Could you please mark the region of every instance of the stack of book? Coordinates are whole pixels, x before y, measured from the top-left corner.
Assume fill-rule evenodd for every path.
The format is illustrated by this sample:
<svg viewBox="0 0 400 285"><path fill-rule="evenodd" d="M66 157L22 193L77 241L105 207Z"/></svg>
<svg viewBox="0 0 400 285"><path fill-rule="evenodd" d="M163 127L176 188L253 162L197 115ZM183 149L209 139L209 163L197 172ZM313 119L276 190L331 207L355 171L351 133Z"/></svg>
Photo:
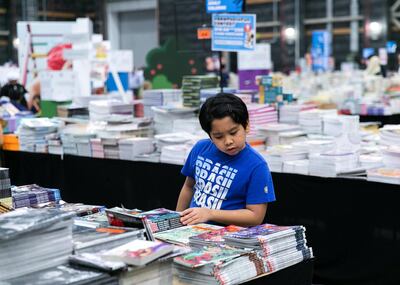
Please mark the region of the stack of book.
<svg viewBox="0 0 400 285"><path fill-rule="evenodd" d="M37 206L44 203L53 202L58 203L61 199L61 197L59 189L54 189L46 188L39 186L35 184L30 184L32 185L28 185L13 187L11 188L13 203L14 208L29 207Z"/></svg>
<svg viewBox="0 0 400 285"><path fill-rule="evenodd" d="M21 121L16 133L19 137L20 150L23 151L36 152L38 149L38 152L47 152L47 146L48 146L46 138L47 135L57 132L60 126L60 122L47 118L26 118Z"/></svg>
<svg viewBox="0 0 400 285"><path fill-rule="evenodd" d="M218 88L218 78L214 76L184 76L182 82L183 102L183 106L190 107L199 107L201 104L200 96L201 98L200 91L203 89Z"/></svg>
<svg viewBox="0 0 400 285"><path fill-rule="evenodd" d="M7 168L0 168L0 213L2 213L7 212L11 210L13 206L12 195L11 188L11 184L9 176L9 169Z"/></svg>
<svg viewBox="0 0 400 285"><path fill-rule="evenodd" d="M182 165L184 164L193 146L192 144L186 143L187 144L175 145L165 146L161 148L160 162L165 163L173 164Z"/></svg>
<svg viewBox="0 0 400 285"><path fill-rule="evenodd" d="M200 248L204 246L222 246L226 243L225 242L224 236L230 233L232 233L240 231L244 229L245 228L233 225L228 225L230 226L223 227L210 231L194 236L189 237L189 245L194 248Z"/></svg>
<svg viewBox="0 0 400 285"><path fill-rule="evenodd" d="M35 272L22 276L17 277L6 281L4 284L23 285L29 284L32 285L46 285L44 284L61 285L67 284L72 285L101 285L105 284L114 285L119 285L118 278L117 276L111 276L110 274L96 270L64 264L56 266L46 269Z"/></svg>
<svg viewBox="0 0 400 285"><path fill-rule="evenodd" d="M359 160L360 166L366 169L379 168L384 167L383 160L382 156L377 154L361 154L359 158Z"/></svg>
<svg viewBox="0 0 400 285"><path fill-rule="evenodd" d="M173 129L174 121L177 120L182 120L195 119L197 118L194 112L197 109L186 107L179 107L162 106L158 107L151 107L154 112L154 127L156 134L160 134L169 133Z"/></svg>
<svg viewBox="0 0 400 285"><path fill-rule="evenodd" d="M295 148L300 149L306 151L310 154L316 154L328 152L333 150L335 146L335 142L333 140L329 139L311 139L309 140L297 142L292 143L292 144Z"/></svg>
<svg viewBox="0 0 400 285"><path fill-rule="evenodd" d="M197 137L189 133L185 132L180 132L178 133L169 133L156 135L154 136L155 140L156 148L158 152L161 152L163 147L175 145L192 144L197 140Z"/></svg>
<svg viewBox="0 0 400 285"><path fill-rule="evenodd" d="M250 128L249 135L255 135L257 134L257 130L256 126L262 125L266 125L276 123L278 122L278 115L276 110L275 107L269 105L251 104L247 106L247 107L249 115L249 122Z"/></svg>
<svg viewBox="0 0 400 285"><path fill-rule="evenodd" d="M60 117L69 117L82 118L86 118L86 120L89 116L89 112L87 107L81 107L69 105L70 106L64 105L60 105L58 106L57 107L57 115Z"/></svg>
<svg viewBox="0 0 400 285"><path fill-rule="evenodd" d="M64 212L56 209L40 209L22 208L14 211L0 215L0 246L2 250L0 252L0 281L2 281L20 276L44 269L56 266L67 262L69 253L70 255L73 247L72 240L72 236L73 214Z"/></svg>
<svg viewBox="0 0 400 285"><path fill-rule="evenodd" d="M90 120L95 121L106 121L112 114L127 115L133 118L134 107L133 109L133 104L124 103L114 99L109 100L105 100L91 101L89 104L89 112Z"/></svg>
<svg viewBox="0 0 400 285"><path fill-rule="evenodd" d="M309 157L309 174L312 175L326 177L336 177L338 173L348 172L357 169L358 165L359 155L356 153L342 153L328 152L330 153L312 154Z"/></svg>
<svg viewBox="0 0 400 285"><path fill-rule="evenodd" d="M45 137L48 143L48 153L53 154L59 155L63 155L63 148L61 139L59 134L52 134Z"/></svg>
<svg viewBox="0 0 400 285"><path fill-rule="evenodd" d="M231 232L221 232L221 236L215 239L224 241L225 246L203 247L193 251L191 253L175 258L174 261L176 263L178 275L182 280L190 284L239 284L260 275L277 271L313 257L312 249L307 246L304 227L300 226L285 227L267 224L262 225Z"/></svg>
<svg viewBox="0 0 400 285"><path fill-rule="evenodd" d="M279 123L270 123L268 124L262 124L257 126L258 133L263 136L267 137L266 145L271 146L280 144L284 144L283 140L285 139L289 140L289 137L294 136L304 137L306 135L300 131L300 125L295 125ZM284 136L285 134L289 134L288 136Z"/></svg>
<svg viewBox="0 0 400 285"><path fill-rule="evenodd" d="M315 109L317 107L315 103L308 103L306 104L288 104L280 106L279 111L279 122L281 123L294 124L298 124L299 122L299 113L302 111L310 110Z"/></svg>
<svg viewBox="0 0 400 285"><path fill-rule="evenodd" d="M119 151L118 140L120 140L116 137L101 137L101 143L103 147L104 153L104 158L113 159L119 159Z"/></svg>
<svg viewBox="0 0 400 285"><path fill-rule="evenodd" d="M283 163L283 167L282 172L287 173L292 173L297 174L308 175L309 173L309 160L307 159L301 159L303 160L284 161Z"/></svg>
<svg viewBox="0 0 400 285"><path fill-rule="evenodd" d="M266 150L261 152L262 155L266 160L271 171L276 172L283 172L283 163L289 161L293 161L306 159L308 155L308 152L299 148L294 147L293 145L275 145L267 148Z"/></svg>
<svg viewBox="0 0 400 285"><path fill-rule="evenodd" d="M387 145L399 145L400 143L400 125L386 125L380 129L379 130L380 140L380 144Z"/></svg>
<svg viewBox="0 0 400 285"><path fill-rule="evenodd" d="M303 111L299 113L299 124L304 131L309 134L322 134L323 130L323 116L332 116L338 113L337 112L336 110L326 110L314 109L316 110Z"/></svg>
<svg viewBox="0 0 400 285"><path fill-rule="evenodd" d="M151 108L153 106L182 106L182 90L178 89L158 89L156 90L144 90L143 95L144 115L147 117L153 117L154 114Z"/></svg>
<svg viewBox="0 0 400 285"><path fill-rule="evenodd" d="M141 154L147 154L151 153L155 151L155 147L153 143L153 140L149 138L139 138L135 137L133 138L129 138L121 139L118 141L119 151L119 155L120 159L127 160L134 160L136 156L137 156Z"/></svg>
<svg viewBox="0 0 400 285"><path fill-rule="evenodd" d="M93 138L89 140L90 142L91 149L92 153L92 157L99 158L104 158L104 148L102 142L100 138Z"/></svg>
<svg viewBox="0 0 400 285"><path fill-rule="evenodd" d="M114 227L106 226L94 228L78 226L74 228L73 234L74 254L89 253L95 253L100 251L109 250L116 247L120 246L133 240L144 240L144 231L139 229L132 228Z"/></svg>
<svg viewBox="0 0 400 285"><path fill-rule="evenodd" d="M400 185L400 169L383 168L380 168L376 169L372 169L367 171L367 181L371 181L394 184Z"/></svg>
<svg viewBox="0 0 400 285"><path fill-rule="evenodd" d="M381 151L382 155L382 160L385 167L390 168L395 168L400 169L400 145L392 145L385 149L384 149Z"/></svg>
<svg viewBox="0 0 400 285"><path fill-rule="evenodd" d="M223 227L217 225L205 224L200 223L200 224L184 226L168 230L155 233L154 235L155 239L175 244L184 246L188 246L192 243L191 239L201 234L207 233L213 231L221 229Z"/></svg>
<svg viewBox="0 0 400 285"><path fill-rule="evenodd" d="M202 105L207 99L216 95L221 92L228 93L235 93L236 91L235 89L231 88L224 87L222 92L221 89L222 88L215 88L201 89L200 92L200 104Z"/></svg>
<svg viewBox="0 0 400 285"><path fill-rule="evenodd" d="M193 134L198 135L203 135L203 133L206 137L206 134L202 129L198 118L190 118L186 119L176 119L173 121L173 125L172 132L184 132Z"/></svg>

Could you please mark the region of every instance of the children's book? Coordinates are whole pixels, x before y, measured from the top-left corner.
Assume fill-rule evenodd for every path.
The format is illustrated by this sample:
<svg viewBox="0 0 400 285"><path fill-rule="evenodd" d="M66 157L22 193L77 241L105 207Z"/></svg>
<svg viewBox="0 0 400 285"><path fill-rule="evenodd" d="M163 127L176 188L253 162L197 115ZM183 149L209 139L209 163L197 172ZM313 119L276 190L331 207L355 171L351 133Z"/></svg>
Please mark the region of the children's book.
<svg viewBox="0 0 400 285"><path fill-rule="evenodd" d="M109 209L105 209L106 214L108 221L111 226L124 227L144 228L141 218L136 215L142 212L142 211L138 209L133 209L131 210L123 208L118 207L114 207Z"/></svg>
<svg viewBox="0 0 400 285"><path fill-rule="evenodd" d="M113 261L122 261L128 264L137 266L141 266L146 264L156 259L173 251L174 247L173 245L157 241L134 240L134 241L128 243L105 252L101 254L104 258Z"/></svg>
<svg viewBox="0 0 400 285"><path fill-rule="evenodd" d="M221 261L233 259L245 254L247 254L250 252L244 250L231 248L227 247L203 247L203 248L195 250L187 254L180 256L174 258L174 262L181 265L192 268L200 267L209 264L215 264Z"/></svg>
<svg viewBox="0 0 400 285"><path fill-rule="evenodd" d="M233 225L230 225L225 227L206 232L195 236L190 236L189 239L189 245L193 247L197 247L215 245L221 245L225 243L224 236L227 235L227 234L237 232L244 229L245 228Z"/></svg>
<svg viewBox="0 0 400 285"><path fill-rule="evenodd" d="M158 232L154 234L155 239L179 245L185 245L185 246L189 245L189 241L191 237L197 236L200 234L206 233L217 230L223 228L220 226L208 224L197 224L193 225L184 226L165 231Z"/></svg>

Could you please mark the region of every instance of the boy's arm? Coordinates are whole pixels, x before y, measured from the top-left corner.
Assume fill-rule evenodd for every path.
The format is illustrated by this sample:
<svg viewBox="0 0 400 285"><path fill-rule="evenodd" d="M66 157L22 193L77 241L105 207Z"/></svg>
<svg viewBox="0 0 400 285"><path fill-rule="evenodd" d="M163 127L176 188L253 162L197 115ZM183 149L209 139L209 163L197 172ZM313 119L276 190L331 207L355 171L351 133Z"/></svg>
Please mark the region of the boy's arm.
<svg viewBox="0 0 400 285"><path fill-rule="evenodd" d="M195 184L195 180L191 177L187 176L183 186L180 193L177 204L176 211L180 211L179 212L183 211L189 207L191 200L193 196L193 188Z"/></svg>
<svg viewBox="0 0 400 285"><path fill-rule="evenodd" d="M246 205L246 209L232 210L216 210L205 208L190 208L184 211L183 210L181 221L184 225L189 225L211 221L228 225L232 224L240 226L253 226L261 224L263 222L267 208L267 203L262 204Z"/></svg>

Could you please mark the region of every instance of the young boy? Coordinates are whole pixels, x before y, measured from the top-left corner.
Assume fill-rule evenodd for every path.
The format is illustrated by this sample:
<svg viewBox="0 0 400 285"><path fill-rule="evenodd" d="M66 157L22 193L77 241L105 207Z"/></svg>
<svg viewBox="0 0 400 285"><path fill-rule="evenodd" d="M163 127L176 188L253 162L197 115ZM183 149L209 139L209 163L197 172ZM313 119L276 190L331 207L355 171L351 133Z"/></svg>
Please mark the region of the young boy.
<svg viewBox="0 0 400 285"><path fill-rule="evenodd" d="M266 162L251 146L246 143L246 134L249 129L247 108L241 99L232 94L221 93L206 100L200 110L199 119L203 130L209 135L210 139L201 140L193 147L181 172L186 178L179 196L176 210L182 212L181 220L183 224L190 225L210 221L222 224L233 224L241 226L251 226L261 224L266 213L267 203L275 200L274 189L270 172Z"/></svg>

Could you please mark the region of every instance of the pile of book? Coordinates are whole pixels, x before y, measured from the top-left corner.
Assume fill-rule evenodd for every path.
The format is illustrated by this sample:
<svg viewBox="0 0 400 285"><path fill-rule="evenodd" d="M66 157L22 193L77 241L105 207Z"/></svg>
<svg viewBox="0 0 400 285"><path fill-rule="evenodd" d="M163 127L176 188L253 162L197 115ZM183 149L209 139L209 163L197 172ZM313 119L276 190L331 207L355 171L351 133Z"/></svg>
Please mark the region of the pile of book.
<svg viewBox="0 0 400 285"><path fill-rule="evenodd" d="M92 157L97 158L104 158L104 148L102 142L100 138L93 138L88 141L90 141L90 145L92 152Z"/></svg>
<svg viewBox="0 0 400 285"><path fill-rule="evenodd" d="M300 159L302 160L284 161L283 164L282 172L287 173L292 173L297 174L308 175L309 173L309 160L307 159Z"/></svg>
<svg viewBox="0 0 400 285"><path fill-rule="evenodd" d="M16 132L19 138L20 149L21 151L38 152L47 152L47 145L46 135L52 134L57 132L60 126L60 122L47 118L24 118L21 122Z"/></svg>
<svg viewBox="0 0 400 285"><path fill-rule="evenodd" d="M261 124L256 127L259 134L267 138L266 142L267 146L271 146L281 144L285 144L297 141L303 141L305 134L300 130L300 126L296 125L280 123L270 123L268 124ZM294 139L290 140L291 137L296 138L300 138L297 140Z"/></svg>
<svg viewBox="0 0 400 285"><path fill-rule="evenodd" d="M381 151L382 155L382 161L386 168L393 168L400 169L400 146L399 144L397 145L392 145Z"/></svg>
<svg viewBox="0 0 400 285"><path fill-rule="evenodd" d="M58 203L61 199L61 197L59 189L55 189L42 187L35 184L30 184L32 185L28 185L13 187L11 188L13 203L13 207L16 208L37 206L37 205L45 203L52 202Z"/></svg>
<svg viewBox="0 0 400 285"><path fill-rule="evenodd" d="M9 169L7 168L0 168L0 214L11 210L13 206L11 187L11 184L9 176Z"/></svg>
<svg viewBox="0 0 400 285"><path fill-rule="evenodd" d="M392 125L388 124L379 129L380 143L380 144L387 145L399 145L400 143L400 125Z"/></svg>
<svg viewBox="0 0 400 285"><path fill-rule="evenodd" d="M156 90L144 90L143 95L144 115L148 117L155 116L151 108L153 106L178 106L182 105L182 91L179 89L158 89Z"/></svg>
<svg viewBox="0 0 400 285"><path fill-rule="evenodd" d="M260 275L275 272L305 260L313 257L312 249L307 246L305 235L305 228L301 226L294 226L286 227L267 224L257 226L243 229L233 228L225 231L221 230L216 230L217 234L210 233L191 238L191 240L196 240L196 244L200 245L205 244L212 245L200 247L187 254L174 258L179 278L183 281L189 284L239 284ZM198 241L204 239L204 242Z"/></svg>
<svg viewBox="0 0 400 285"><path fill-rule="evenodd" d="M400 185L400 169L386 168L380 168L376 169L372 169L367 171L367 181L371 181L394 184Z"/></svg>
<svg viewBox="0 0 400 285"><path fill-rule="evenodd" d="M197 118L194 112L196 110L195 108L183 107L160 106L158 107L152 107L154 114L154 127L156 134L162 134L169 133L172 131L175 120L180 120L197 119Z"/></svg>
<svg viewBox="0 0 400 285"><path fill-rule="evenodd" d="M200 93L202 89L218 88L218 78L214 76L184 76L182 82L183 102L183 106L192 107L197 107L201 106Z"/></svg>
<svg viewBox="0 0 400 285"><path fill-rule="evenodd" d="M247 107L249 115L249 124L250 128L249 135L253 135L257 134L257 130L256 126L277 123L278 121L278 114L274 106L267 105L251 104L247 106Z"/></svg>
<svg viewBox="0 0 400 285"><path fill-rule="evenodd" d="M127 115L133 118L134 107L133 109L133 104L124 103L120 101L113 99L105 100L91 101L89 104L89 112L90 120L97 121L106 121L110 116L114 114Z"/></svg>
<svg viewBox="0 0 400 285"><path fill-rule="evenodd" d="M68 213L55 209L42 209L22 208L14 211L0 215L0 258L2 261L0 264L0 281L2 281L17 277L37 271L66 263L73 248L72 237L73 213Z"/></svg>
<svg viewBox="0 0 400 285"><path fill-rule="evenodd" d="M200 92L200 104L202 105L207 99L216 95L221 92L228 93L235 93L236 91L236 90L232 88L224 87L221 91L221 88L215 88L201 89Z"/></svg>
<svg viewBox="0 0 400 285"><path fill-rule="evenodd" d="M358 166L358 161L359 155L356 153L343 153L330 152L326 153L318 154L313 154L309 156L309 174L312 175L326 177L336 177L338 173L348 172L355 170Z"/></svg>
<svg viewBox="0 0 400 285"><path fill-rule="evenodd" d="M299 113L299 124L304 132L308 133L309 134L322 134L323 130L323 116L333 116L337 114L337 110L326 110L314 109L316 110L303 111Z"/></svg>
<svg viewBox="0 0 400 285"><path fill-rule="evenodd" d="M175 145L165 146L161 148L160 162L165 163L173 164L182 165L184 164L193 146L192 144L183 144L181 145Z"/></svg>
<svg viewBox="0 0 400 285"><path fill-rule="evenodd" d="M134 160L138 155L143 154L147 154L151 153L155 151L155 147L153 143L153 140L149 138L138 138L134 137L136 138L129 138L121 139L118 141L119 151L119 158L125 160Z"/></svg>
<svg viewBox="0 0 400 285"><path fill-rule="evenodd" d="M308 152L299 148L295 147L292 145L273 145L275 146L267 147L266 151L261 152L262 155L266 160L271 171L276 172L283 172L283 163L288 161L292 161L303 160L307 158Z"/></svg>
<svg viewBox="0 0 400 285"><path fill-rule="evenodd" d="M57 106L57 115L60 117L72 117L85 118L85 119L89 117L89 112L87 107L81 107L69 105L70 106L64 105L59 105L61 106Z"/></svg>
<svg viewBox="0 0 400 285"><path fill-rule="evenodd" d="M316 108L317 107L315 103L308 103L306 104L287 104L280 106L279 111L279 122L283 123L294 124L298 124L299 120L299 113L302 111L311 110Z"/></svg>

